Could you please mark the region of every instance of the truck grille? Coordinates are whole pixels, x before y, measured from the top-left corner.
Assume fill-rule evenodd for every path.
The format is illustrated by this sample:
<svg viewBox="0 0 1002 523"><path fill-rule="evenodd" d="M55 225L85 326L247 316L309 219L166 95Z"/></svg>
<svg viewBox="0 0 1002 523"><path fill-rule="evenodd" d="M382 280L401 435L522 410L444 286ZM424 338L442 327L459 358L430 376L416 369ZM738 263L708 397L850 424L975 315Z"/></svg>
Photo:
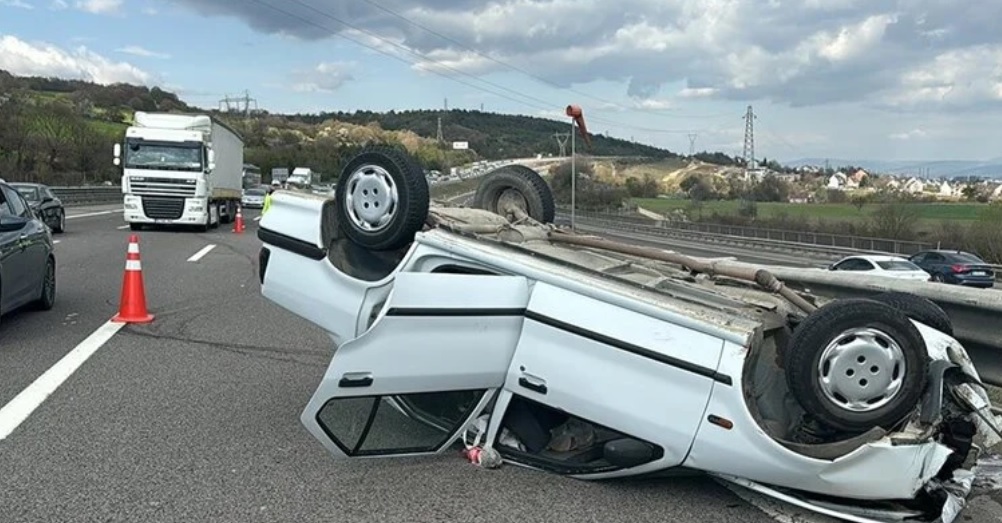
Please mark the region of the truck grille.
<svg viewBox="0 0 1002 523"><path fill-rule="evenodd" d="M194 197L196 193L196 185L194 180L181 180L166 178L138 177L132 177L130 181L131 193L142 196L147 195L166 195L184 197Z"/></svg>
<svg viewBox="0 0 1002 523"><path fill-rule="evenodd" d="M163 197L147 197L142 198L144 212L147 217L153 219L160 219L175 220L180 218L183 214L185 201L183 198Z"/></svg>

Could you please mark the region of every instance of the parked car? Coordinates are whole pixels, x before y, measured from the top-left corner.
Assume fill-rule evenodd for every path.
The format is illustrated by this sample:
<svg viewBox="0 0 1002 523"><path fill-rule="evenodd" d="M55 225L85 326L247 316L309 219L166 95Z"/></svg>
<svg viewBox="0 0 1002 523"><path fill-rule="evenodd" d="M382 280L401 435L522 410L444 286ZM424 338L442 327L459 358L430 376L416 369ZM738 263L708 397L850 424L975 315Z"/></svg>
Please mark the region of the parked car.
<svg viewBox="0 0 1002 523"><path fill-rule="evenodd" d="M38 183L13 182L9 185L16 189L28 203L35 214L56 233L65 233L65 209L61 201L53 192L49 186Z"/></svg>
<svg viewBox="0 0 1002 523"><path fill-rule="evenodd" d="M829 270L836 271L858 271L873 275L900 279L929 281L932 276L923 269L902 257L885 255L856 255L843 258L829 266Z"/></svg>
<svg viewBox="0 0 1002 523"><path fill-rule="evenodd" d="M908 259L930 274L933 281L951 284L983 288L990 288L994 286L995 273L991 266L975 254L957 250L930 250L916 253Z"/></svg>
<svg viewBox="0 0 1002 523"><path fill-rule="evenodd" d="M0 316L29 305L48 311L54 306L56 286L54 247L50 229L31 212L29 204L11 184L0 182Z"/></svg>
<svg viewBox="0 0 1002 523"><path fill-rule="evenodd" d="M259 275L263 297L328 331L336 349L325 375L300 417L305 428L337 459L433 454L453 447L461 437L473 462L484 457L581 479L599 479L650 474L671 469L691 469L826 514L860 521L952 519L972 490L964 475L987 476L985 468L973 468L981 449L1000 441L1001 420L991 413L991 401L946 316L933 302L909 294L885 293L866 299L829 299L793 291L760 267L617 243L556 228L553 195L541 175L522 165L503 166L485 175L474 196L474 209L431 204L427 181L417 161L400 150L376 147L364 150L345 164L334 198L278 190L260 225Z"/></svg>
<svg viewBox="0 0 1002 523"><path fill-rule="evenodd" d="M263 188L250 188L244 190L241 202L242 207L249 208L263 208L265 197L267 193L267 190Z"/></svg>

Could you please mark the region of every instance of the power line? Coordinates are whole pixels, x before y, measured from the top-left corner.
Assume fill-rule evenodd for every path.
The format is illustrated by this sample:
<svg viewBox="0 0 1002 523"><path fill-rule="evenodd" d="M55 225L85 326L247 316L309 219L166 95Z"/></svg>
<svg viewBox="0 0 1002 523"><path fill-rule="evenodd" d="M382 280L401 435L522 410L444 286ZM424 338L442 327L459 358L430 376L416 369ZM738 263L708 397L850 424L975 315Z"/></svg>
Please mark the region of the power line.
<svg viewBox="0 0 1002 523"><path fill-rule="evenodd" d="M521 68L478 51L471 46L427 27L415 21L372 0L362 0L367 3L411 25L461 47L480 57L523 74L537 81L557 89L562 89L596 101L630 111L646 114L659 113L659 110L642 110L624 106L612 101L594 96L588 93L569 87L564 87ZM720 113L720 116L710 116L705 118L711 118L728 116L732 113ZM690 116L690 118L704 118L697 116Z"/></svg>
<svg viewBox="0 0 1002 523"><path fill-rule="evenodd" d="M689 133L688 136L690 143L690 149L689 155L690 157L694 155L695 151L695 142L698 135L697 133Z"/></svg>
<svg viewBox="0 0 1002 523"><path fill-rule="evenodd" d="M543 104L539 105L514 98L442 73L433 69L427 69L427 71L442 77L481 91L486 92L513 102L545 111L563 110L563 105L557 106L545 100L521 93L489 81L478 78L474 75L458 70L438 61L424 56L404 46L349 23L299 0L286 0L300 5L316 13L357 31L368 35L377 40L401 49L423 61L439 65L444 68L494 87ZM271 4L263 0L249 0L306 24L328 32L333 35L353 42L368 49L410 65L416 65L412 61L338 32L319 24L313 20L299 15ZM591 117L592 121L620 127L654 133L687 133L693 130L673 130L642 127L626 124L603 118Z"/></svg>

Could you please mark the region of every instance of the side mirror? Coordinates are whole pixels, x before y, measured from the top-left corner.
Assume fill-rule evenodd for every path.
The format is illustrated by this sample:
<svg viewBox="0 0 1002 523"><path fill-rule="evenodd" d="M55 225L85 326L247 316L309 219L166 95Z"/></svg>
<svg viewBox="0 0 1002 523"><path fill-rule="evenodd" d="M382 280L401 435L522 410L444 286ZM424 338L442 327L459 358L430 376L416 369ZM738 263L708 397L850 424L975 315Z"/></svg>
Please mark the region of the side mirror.
<svg viewBox="0 0 1002 523"><path fill-rule="evenodd" d="M52 197L48 196L44 196L41 201L42 204L48 203L54 201L54 200Z"/></svg>
<svg viewBox="0 0 1002 523"><path fill-rule="evenodd" d="M121 160L122 146L120 143L115 143L113 147L113 154L114 156L113 163L117 166L121 164Z"/></svg>
<svg viewBox="0 0 1002 523"><path fill-rule="evenodd" d="M0 216L0 232L14 232L22 229L28 224L29 219L23 217L8 215Z"/></svg>
<svg viewBox="0 0 1002 523"><path fill-rule="evenodd" d="M215 169L215 157L214 150L210 149L208 151L208 169L211 171Z"/></svg>

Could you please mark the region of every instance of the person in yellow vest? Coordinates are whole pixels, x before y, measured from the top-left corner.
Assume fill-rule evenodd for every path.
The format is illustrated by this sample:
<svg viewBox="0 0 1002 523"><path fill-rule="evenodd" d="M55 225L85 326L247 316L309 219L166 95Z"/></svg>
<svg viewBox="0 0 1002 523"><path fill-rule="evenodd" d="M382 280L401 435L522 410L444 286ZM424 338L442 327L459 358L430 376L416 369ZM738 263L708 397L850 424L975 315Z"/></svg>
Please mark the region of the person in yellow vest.
<svg viewBox="0 0 1002 523"><path fill-rule="evenodd" d="M263 205L261 213L262 216L267 212L270 207L271 202L272 194L275 190L275 186L270 186L265 196Z"/></svg>

